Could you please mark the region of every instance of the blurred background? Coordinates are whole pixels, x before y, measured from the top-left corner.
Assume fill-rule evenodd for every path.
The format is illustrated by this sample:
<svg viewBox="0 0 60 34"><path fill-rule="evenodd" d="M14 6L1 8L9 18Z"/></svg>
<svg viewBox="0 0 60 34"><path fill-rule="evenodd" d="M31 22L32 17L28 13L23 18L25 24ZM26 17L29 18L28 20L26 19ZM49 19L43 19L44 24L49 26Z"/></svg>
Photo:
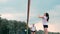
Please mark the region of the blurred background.
<svg viewBox="0 0 60 34"><path fill-rule="evenodd" d="M26 30L27 26L26 22L27 18L27 8L28 0L0 0L0 34L26 34ZM38 19L38 15L42 15L41 16L46 12L48 12L50 17L49 24L49 29L48 27L49 34L59 34L60 30L60 0L31 0L30 5L30 10L29 23L29 34L31 32L30 30L30 26L31 28L32 24L35 24L36 28L36 34L41 34L42 33L43 34L43 30L42 21L39 17Z"/></svg>

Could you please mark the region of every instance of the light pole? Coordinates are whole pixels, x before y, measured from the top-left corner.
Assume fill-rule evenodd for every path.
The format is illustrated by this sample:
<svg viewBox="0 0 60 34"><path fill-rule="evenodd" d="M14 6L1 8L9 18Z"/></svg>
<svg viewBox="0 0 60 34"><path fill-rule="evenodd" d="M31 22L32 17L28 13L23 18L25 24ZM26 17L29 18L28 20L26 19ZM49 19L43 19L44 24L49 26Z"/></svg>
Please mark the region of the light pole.
<svg viewBox="0 0 60 34"><path fill-rule="evenodd" d="M27 34L28 34L28 26L29 18L30 6L30 0L28 0L28 4L27 11Z"/></svg>

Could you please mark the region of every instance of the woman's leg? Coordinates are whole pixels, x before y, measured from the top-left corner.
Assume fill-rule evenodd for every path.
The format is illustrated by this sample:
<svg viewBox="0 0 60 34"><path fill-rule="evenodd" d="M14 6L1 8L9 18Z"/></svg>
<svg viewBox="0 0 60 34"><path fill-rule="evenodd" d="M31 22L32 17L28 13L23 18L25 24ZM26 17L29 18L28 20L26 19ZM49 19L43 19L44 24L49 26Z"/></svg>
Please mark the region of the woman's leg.
<svg viewBox="0 0 60 34"><path fill-rule="evenodd" d="M31 34L34 34L34 32L31 32Z"/></svg>
<svg viewBox="0 0 60 34"><path fill-rule="evenodd" d="M31 34L33 34L32 31Z"/></svg>
<svg viewBox="0 0 60 34"><path fill-rule="evenodd" d="M31 34L35 34L35 32L31 32Z"/></svg>
<svg viewBox="0 0 60 34"><path fill-rule="evenodd" d="M44 34L48 34L48 28L44 28Z"/></svg>
<svg viewBox="0 0 60 34"><path fill-rule="evenodd" d="M35 34L35 32L33 33Z"/></svg>

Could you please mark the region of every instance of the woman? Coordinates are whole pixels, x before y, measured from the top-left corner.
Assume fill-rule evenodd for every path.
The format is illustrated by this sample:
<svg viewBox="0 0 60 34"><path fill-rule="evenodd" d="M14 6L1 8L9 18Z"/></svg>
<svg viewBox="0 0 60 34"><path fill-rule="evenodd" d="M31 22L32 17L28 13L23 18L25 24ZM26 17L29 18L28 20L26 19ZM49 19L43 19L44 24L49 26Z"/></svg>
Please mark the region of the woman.
<svg viewBox="0 0 60 34"><path fill-rule="evenodd" d="M44 29L44 33L47 34L48 34L48 27L49 15L48 13L44 13L44 16L39 16L39 18L42 18L43 25Z"/></svg>
<svg viewBox="0 0 60 34"><path fill-rule="evenodd" d="M31 34L35 34L36 30L36 28L33 23L33 26L31 28Z"/></svg>

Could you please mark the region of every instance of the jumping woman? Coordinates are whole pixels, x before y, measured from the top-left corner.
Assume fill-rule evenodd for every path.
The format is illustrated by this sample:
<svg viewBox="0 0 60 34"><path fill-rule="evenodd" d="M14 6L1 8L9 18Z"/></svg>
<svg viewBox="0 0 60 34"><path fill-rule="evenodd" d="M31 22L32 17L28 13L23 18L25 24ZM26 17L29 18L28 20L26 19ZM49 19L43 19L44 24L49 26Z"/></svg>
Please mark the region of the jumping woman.
<svg viewBox="0 0 60 34"><path fill-rule="evenodd" d="M48 27L49 15L48 13L44 13L44 16L39 16L39 18L43 18L42 19L44 30L44 34L48 34Z"/></svg>
<svg viewBox="0 0 60 34"><path fill-rule="evenodd" d="M35 28L34 23L31 28L31 34L35 34L36 30L36 26Z"/></svg>

